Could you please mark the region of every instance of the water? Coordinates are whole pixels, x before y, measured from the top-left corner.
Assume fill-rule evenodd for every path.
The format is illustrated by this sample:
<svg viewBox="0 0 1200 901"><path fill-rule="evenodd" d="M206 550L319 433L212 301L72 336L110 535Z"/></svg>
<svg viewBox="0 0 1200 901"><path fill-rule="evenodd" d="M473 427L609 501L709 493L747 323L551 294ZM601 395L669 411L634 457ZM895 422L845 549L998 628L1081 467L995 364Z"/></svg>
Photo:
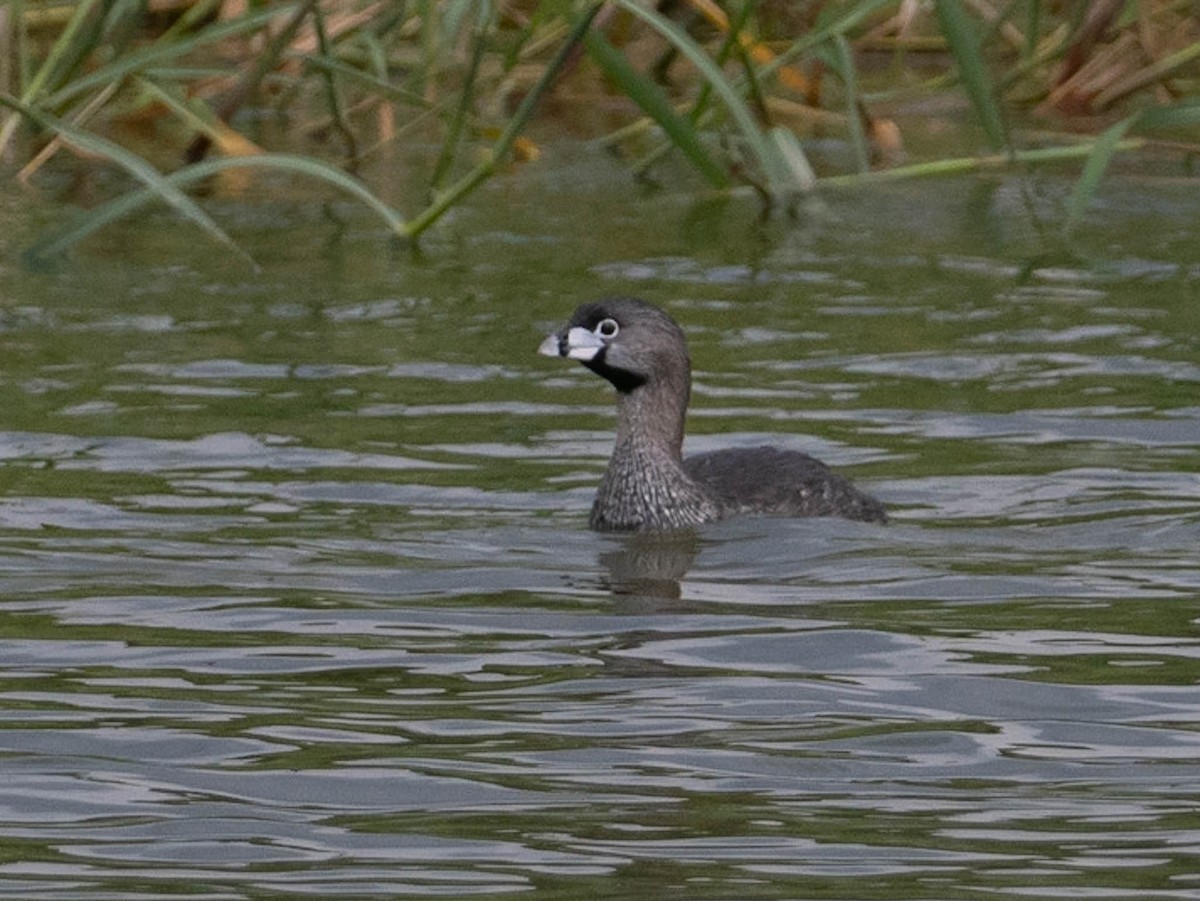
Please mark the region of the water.
<svg viewBox="0 0 1200 901"><path fill-rule="evenodd" d="M1045 219L1070 182L961 181L830 197L795 221L757 222L752 206L639 194L593 159L594 183L576 184L568 161L494 183L414 254L389 249L373 223L349 206L315 207L286 192L271 205L212 201L264 271L254 275L159 212L101 235L54 273L0 269L0 761L0 894L43 899L462 897L767 899L1069 897L1198 898L1200 519L1197 202L1154 180L1117 181L1072 244ZM581 300L604 292L636 293L664 303L687 327L697 371L689 448L703 450L769 440L820 454L892 505L893 525L737 519L673 538L596 536L584 524L613 423L608 388L582 369L534 355L538 340ZM10 251L46 225L12 195L0 200Z"/></svg>

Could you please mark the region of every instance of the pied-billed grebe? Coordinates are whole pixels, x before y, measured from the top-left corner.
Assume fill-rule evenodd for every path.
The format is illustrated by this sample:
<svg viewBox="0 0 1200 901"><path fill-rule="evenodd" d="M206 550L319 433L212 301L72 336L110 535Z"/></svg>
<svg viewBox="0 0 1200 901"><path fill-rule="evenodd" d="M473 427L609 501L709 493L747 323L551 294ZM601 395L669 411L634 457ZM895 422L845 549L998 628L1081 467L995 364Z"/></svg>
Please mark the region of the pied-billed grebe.
<svg viewBox="0 0 1200 901"><path fill-rule="evenodd" d="M644 301L631 298L608 298L579 306L565 328L543 340L538 353L574 359L610 382L617 390L618 410L616 442L588 520L592 528L607 531L665 530L700 524L738 513L761 513L795 517L836 516L865 521L887 522L885 508L818 460L803 453L767 447L722 450L683 459L681 452L691 379L689 354L683 331L667 313Z"/></svg>

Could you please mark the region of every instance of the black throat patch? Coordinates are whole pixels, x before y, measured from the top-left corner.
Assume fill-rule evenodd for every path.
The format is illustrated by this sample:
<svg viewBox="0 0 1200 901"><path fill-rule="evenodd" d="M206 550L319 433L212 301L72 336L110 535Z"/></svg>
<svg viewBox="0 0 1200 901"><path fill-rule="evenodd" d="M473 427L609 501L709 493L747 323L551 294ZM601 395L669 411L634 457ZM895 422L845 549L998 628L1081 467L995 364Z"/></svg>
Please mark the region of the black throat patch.
<svg viewBox="0 0 1200 901"><path fill-rule="evenodd" d="M639 374L626 370L608 366L606 360L606 350L602 350L590 360L583 363L586 367L612 384L617 391L626 394L630 393L645 384L646 378Z"/></svg>

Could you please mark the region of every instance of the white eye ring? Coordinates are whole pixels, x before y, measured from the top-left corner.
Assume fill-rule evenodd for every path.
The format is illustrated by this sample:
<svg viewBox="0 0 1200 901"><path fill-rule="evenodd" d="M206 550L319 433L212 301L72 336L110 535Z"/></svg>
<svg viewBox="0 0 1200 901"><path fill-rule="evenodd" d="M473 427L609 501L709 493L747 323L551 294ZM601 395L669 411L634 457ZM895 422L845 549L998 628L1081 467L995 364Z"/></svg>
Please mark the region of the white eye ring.
<svg viewBox="0 0 1200 901"><path fill-rule="evenodd" d="M593 330L594 333L603 338L610 339L614 337L618 334L620 327L615 319L610 317L602 320L597 324Z"/></svg>

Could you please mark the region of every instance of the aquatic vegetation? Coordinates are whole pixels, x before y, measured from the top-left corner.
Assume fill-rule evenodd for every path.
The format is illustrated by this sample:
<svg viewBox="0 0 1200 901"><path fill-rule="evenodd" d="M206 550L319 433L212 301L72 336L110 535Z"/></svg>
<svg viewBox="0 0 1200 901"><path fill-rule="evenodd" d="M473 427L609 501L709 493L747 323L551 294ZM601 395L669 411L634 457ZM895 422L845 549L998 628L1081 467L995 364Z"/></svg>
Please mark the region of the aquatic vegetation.
<svg viewBox="0 0 1200 901"><path fill-rule="evenodd" d="M166 202L217 240L234 243L183 187L253 166L301 174L367 202L399 238L414 239L489 177L534 163L558 126L609 144L639 178L679 178L686 168L663 164L674 156L715 191L752 190L773 206L827 186L868 185L879 179L938 176L985 167L1079 159L1082 171L1064 212L1068 228L1086 211L1113 156L1165 132L1174 153L1193 155L1200 116L1200 26L1190 2L1091 3L877 0L741 0L606 0L302 0L246 5L230 0L186 0L161 6L80 0L49 8L5 0L0 18L0 158L21 181L30 179L62 150L124 170L139 186L96 207L34 249L37 256L58 252L151 199ZM977 122L980 150L947 156L905 141L923 98L958 97ZM419 202L383 200L384 189L361 172L399 141L432 147ZM805 153L808 136L837 135L847 149L839 169L823 172Z"/></svg>

